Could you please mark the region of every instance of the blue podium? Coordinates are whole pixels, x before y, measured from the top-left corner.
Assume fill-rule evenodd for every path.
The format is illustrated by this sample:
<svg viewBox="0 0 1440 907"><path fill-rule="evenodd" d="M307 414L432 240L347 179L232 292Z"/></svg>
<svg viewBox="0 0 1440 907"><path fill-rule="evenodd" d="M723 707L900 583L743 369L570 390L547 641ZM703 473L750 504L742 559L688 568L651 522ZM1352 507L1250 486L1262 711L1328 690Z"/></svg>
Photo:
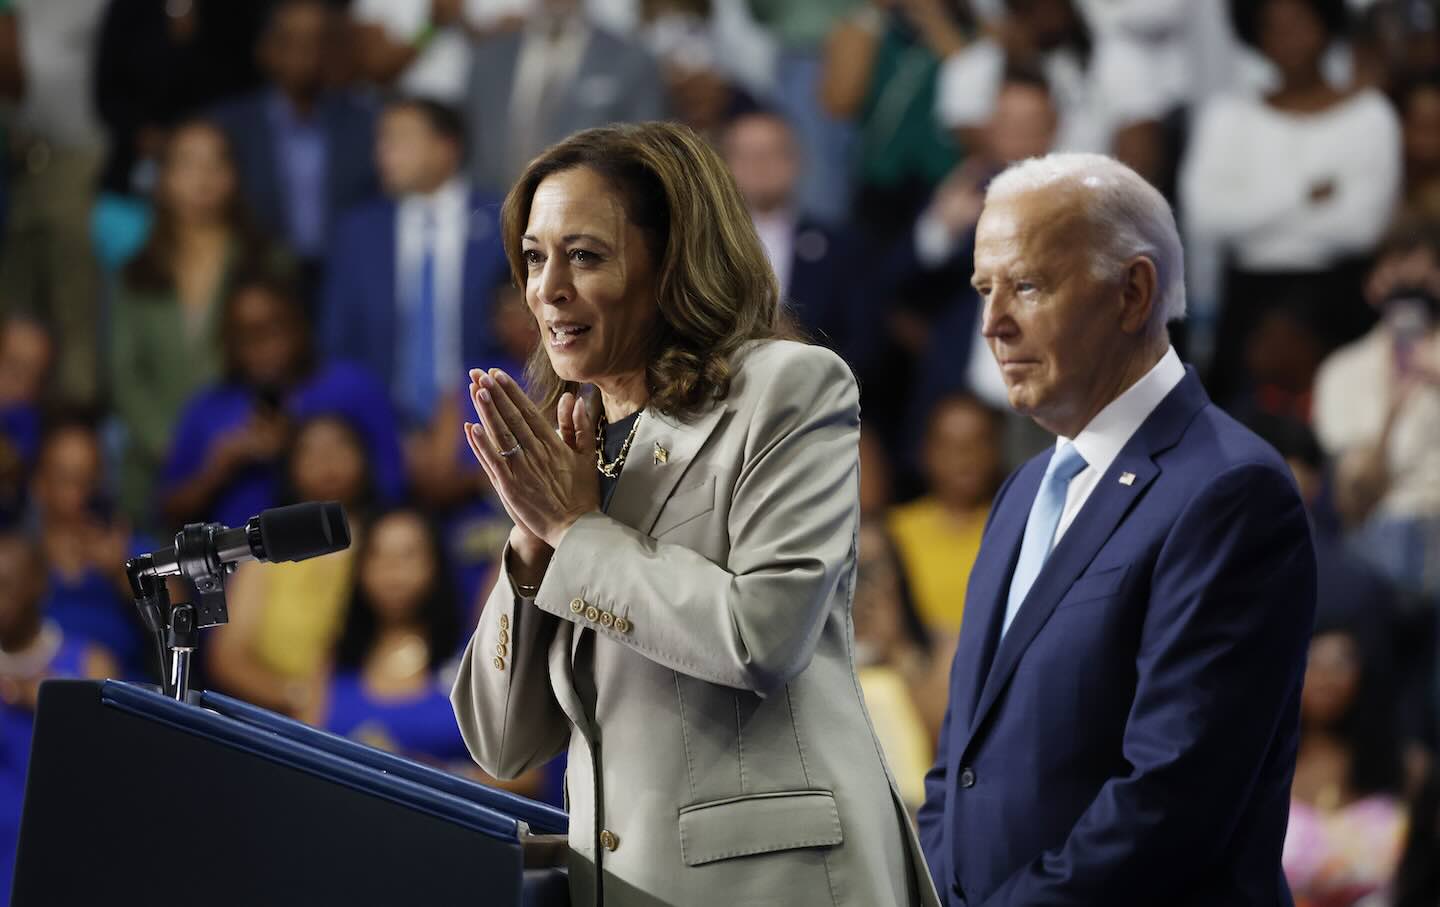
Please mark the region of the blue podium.
<svg viewBox="0 0 1440 907"><path fill-rule="evenodd" d="M222 695L204 693L195 704L176 702L145 686L118 682L51 681L41 686L12 893L13 907L109 904L302 905L495 905L501 907L564 907L569 904L563 869L552 868L564 851L565 813L551 807L487 787L319 730Z"/></svg>

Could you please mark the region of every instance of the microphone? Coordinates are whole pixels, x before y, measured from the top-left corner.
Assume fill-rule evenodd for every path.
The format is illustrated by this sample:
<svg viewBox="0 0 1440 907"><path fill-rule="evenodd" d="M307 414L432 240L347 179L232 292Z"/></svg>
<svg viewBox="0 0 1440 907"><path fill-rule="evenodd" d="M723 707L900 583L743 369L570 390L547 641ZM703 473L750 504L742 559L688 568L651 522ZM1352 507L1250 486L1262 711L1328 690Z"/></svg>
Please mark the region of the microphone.
<svg viewBox="0 0 1440 907"><path fill-rule="evenodd" d="M216 523L191 526L178 535L174 546L153 552L148 556L150 563L142 567L140 574L150 576L174 576L183 574L182 557L200 559L211 573L229 569L243 561L256 560L275 563L300 561L346 549L351 541L347 521L342 507L337 501L325 502L310 502L268 509L253 517L242 527L228 528ZM195 530L199 530L200 538L189 534Z"/></svg>

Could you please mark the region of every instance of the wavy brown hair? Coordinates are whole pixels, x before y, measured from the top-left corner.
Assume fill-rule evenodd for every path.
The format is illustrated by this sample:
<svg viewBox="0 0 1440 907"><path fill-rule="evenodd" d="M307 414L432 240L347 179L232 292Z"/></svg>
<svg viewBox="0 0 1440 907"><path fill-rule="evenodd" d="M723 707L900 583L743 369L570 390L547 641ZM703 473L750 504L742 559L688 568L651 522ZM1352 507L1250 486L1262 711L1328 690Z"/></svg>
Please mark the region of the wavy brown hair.
<svg viewBox="0 0 1440 907"><path fill-rule="evenodd" d="M653 122L596 128L576 133L533 160L505 199L502 211L502 237L515 283L523 289L527 277L521 246L536 189L548 176L586 166L603 177L621 198L628 220L643 233L655 263L658 327L651 343L646 365L650 405L670 416L686 418L729 394L733 355L746 341L798 336L780 303L778 283L731 174L717 153L694 131L678 123ZM526 364L530 392L541 405L552 412L561 394L578 389L555 374L542 342Z"/></svg>

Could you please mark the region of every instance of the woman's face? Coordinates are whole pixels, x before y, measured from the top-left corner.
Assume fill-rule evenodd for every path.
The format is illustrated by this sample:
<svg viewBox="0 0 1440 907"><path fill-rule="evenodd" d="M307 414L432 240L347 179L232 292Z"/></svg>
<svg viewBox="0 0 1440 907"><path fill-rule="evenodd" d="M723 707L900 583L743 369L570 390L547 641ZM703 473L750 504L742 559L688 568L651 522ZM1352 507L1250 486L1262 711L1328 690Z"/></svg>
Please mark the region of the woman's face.
<svg viewBox="0 0 1440 907"><path fill-rule="evenodd" d="M606 379L629 376L644 369L649 345L659 317L655 293L655 266L642 231L628 220L622 200L605 179L590 168L580 167L547 176L535 190L522 247L526 271L525 296L556 374L565 381L604 384Z"/></svg>
<svg viewBox="0 0 1440 907"><path fill-rule="evenodd" d="M303 335L292 308L263 287L248 287L241 290L233 301L228 326L229 339L233 344L238 366L246 381L255 386L280 387L295 371L302 352Z"/></svg>
<svg viewBox="0 0 1440 907"><path fill-rule="evenodd" d="M433 583L437 567L432 552L427 528L418 515L407 511L386 516L371 528L366 559L360 569L359 580L380 624L391 624L411 620L426 593Z"/></svg>
<svg viewBox="0 0 1440 907"><path fill-rule="evenodd" d="M305 424L295 440L291 479L300 500L353 502L362 494L366 472L366 456L351 431L342 423L334 419L319 419Z"/></svg>
<svg viewBox="0 0 1440 907"><path fill-rule="evenodd" d="M1308 72L1318 66L1328 44L1328 38L1324 23L1309 4L1303 0L1267 0L1259 15L1258 44L1262 52L1286 75Z"/></svg>
<svg viewBox="0 0 1440 907"><path fill-rule="evenodd" d="M1345 715L1352 703L1357 692L1361 669L1358 649L1353 638L1345 633L1331 632L1315 636L1311 643L1302 693L1302 713L1307 723L1322 727L1331 725Z"/></svg>
<svg viewBox="0 0 1440 907"><path fill-rule="evenodd" d="M182 128L171 137L160 184L164 199L181 219L214 219L220 216L236 190L236 177L222 136L213 126L191 125Z"/></svg>

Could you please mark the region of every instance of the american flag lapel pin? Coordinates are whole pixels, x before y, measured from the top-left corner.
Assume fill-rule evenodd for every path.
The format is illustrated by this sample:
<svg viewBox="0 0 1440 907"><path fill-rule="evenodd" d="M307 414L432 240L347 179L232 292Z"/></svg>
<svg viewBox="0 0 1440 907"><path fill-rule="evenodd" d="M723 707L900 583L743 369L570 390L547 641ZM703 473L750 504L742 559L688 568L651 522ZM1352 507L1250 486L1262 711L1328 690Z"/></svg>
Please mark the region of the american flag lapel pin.
<svg viewBox="0 0 1440 907"><path fill-rule="evenodd" d="M1128 486L1133 485L1136 477L1134 473L1126 471L1128 472L1122 472L1119 478L1120 485Z"/></svg>

